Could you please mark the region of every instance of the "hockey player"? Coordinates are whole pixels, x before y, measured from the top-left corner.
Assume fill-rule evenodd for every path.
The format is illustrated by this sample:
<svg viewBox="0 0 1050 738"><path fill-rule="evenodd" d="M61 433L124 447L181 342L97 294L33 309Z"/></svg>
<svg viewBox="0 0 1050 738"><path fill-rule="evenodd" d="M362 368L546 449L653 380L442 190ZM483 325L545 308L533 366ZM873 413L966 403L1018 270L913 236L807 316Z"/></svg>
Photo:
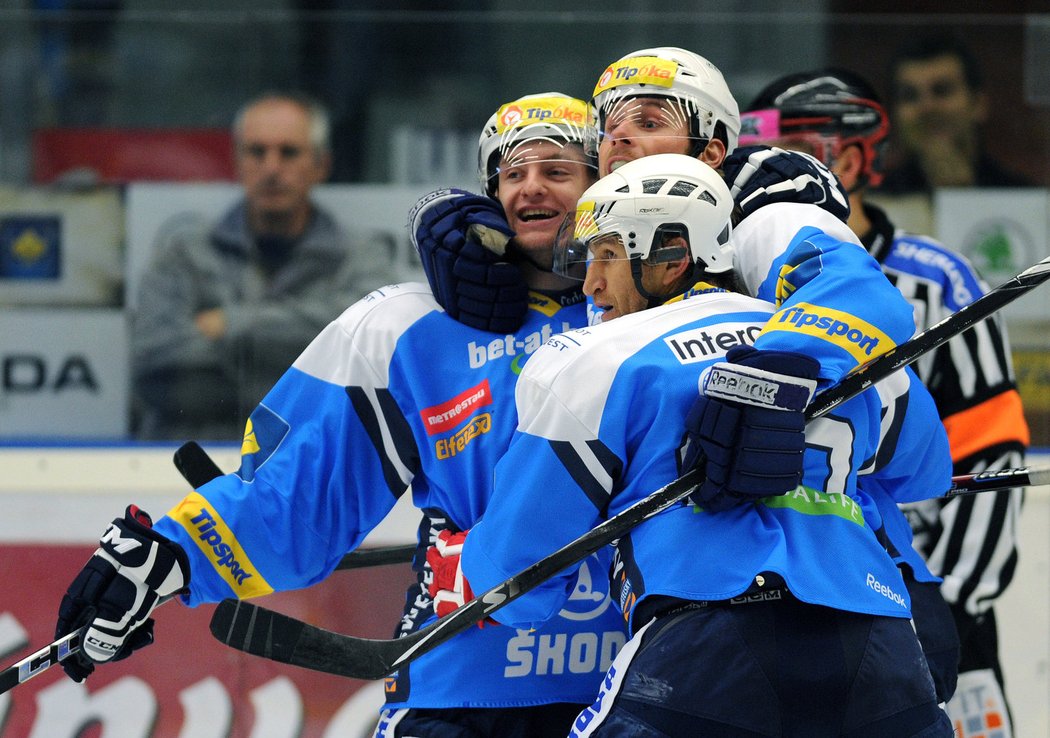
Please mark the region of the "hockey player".
<svg viewBox="0 0 1050 738"><path fill-rule="evenodd" d="M601 172L606 173L623 162L650 153L688 153L724 170L738 206L737 218L746 217L769 203L813 204L845 222L849 212L848 199L833 176L820 163L790 151L767 151L761 156L732 154L740 127L737 105L719 71L704 58L682 49L663 47L635 52L608 67L595 88L595 102L603 104L603 121L624 124L618 131L602 129ZM500 215L480 207L479 198L464 191L453 191L453 195L430 208L422 204L411 233L425 262L443 265L426 272L436 298L451 316L472 327L502 332L515 329L526 309L524 282L517 269L521 259L487 247L471 232L476 223L488 226Z"/></svg>
<svg viewBox="0 0 1050 738"><path fill-rule="evenodd" d="M799 336L798 351L755 349L754 343L779 331L773 304L717 289L734 263L725 241L733 198L716 172L692 156L655 154L622 165L587 190L577 210L573 231L589 258L584 291L607 309L601 325L556 336L530 360L517 384L518 430L496 469L496 492L483 519L466 535L459 563L453 536L431 552L438 587L486 590L674 479L698 454L721 487L695 506L679 505L646 521L618 540L614 577L633 635L607 675L597 701L575 722L573 735L625 736L768 735L793 736L951 736L908 618L907 594L898 570L862 514L857 472L870 458L886 462L885 476L910 477L907 488L920 497L948 487L950 471L947 442L928 394L903 371L803 429L800 421L822 366L850 350L814 336ZM569 570L494 613L496 620L519 627L543 622L561 608L574 576ZM727 443L739 443L739 453L758 457L770 488L787 480L804 446L804 473L776 496L733 477L756 466L724 467ZM737 237L748 243L757 222L745 218ZM704 394L690 420L698 379ZM742 439L731 434L737 423L746 429ZM683 425L696 429L681 443ZM833 239L814 235L813 246Z"/></svg>
<svg viewBox="0 0 1050 738"><path fill-rule="evenodd" d="M805 151L823 161L839 178L850 195L850 225L890 279L914 305L917 329L924 330L983 295L988 288L966 259L933 240L896 229L882 209L864 200L868 188L878 186L882 176L880 152L889 130L888 116L869 82L852 72L834 67L782 76L762 90L743 115L742 145L758 143ZM915 535L914 543L935 574L944 578L940 589L950 606L962 645L959 667L959 699L947 708L962 736L969 735L967 707L980 704L982 728L997 721L1008 737L1009 719L997 649L994 603L1012 579L1017 559L1017 531L1023 491L1018 490L921 502L906 507ZM1030 436L1014 381L1006 330L999 316L992 316L919 360L915 368L932 394L952 448L955 474L1021 466ZM966 695L981 693L981 700L965 700Z"/></svg>
<svg viewBox="0 0 1050 738"><path fill-rule="evenodd" d="M98 663L122 657L152 640L152 621L146 619L160 596L179 593L188 605L308 586L325 578L347 551L353 550L411 486L412 501L422 511L415 584L410 588L398 632L410 632L432 619L436 607L426 591L432 575L422 555L440 531L469 529L484 512L492 490L492 470L516 427L513 390L524 360L554 334L586 324L580 284L550 273L552 246L559 224L594 178L594 130L588 103L557 93L543 93L508 102L488 121L478 143L481 185L499 199L478 207L505 213L504 225L479 216L492 227L483 237L523 256L537 268L517 270L531 289L527 314L518 330L497 335L460 324L442 311L425 284L399 284L378 289L351 307L316 338L252 413L245 431L240 470L204 484L155 523L133 506L105 532L99 548L63 597L56 631L60 636L89 623L83 651L62 662L70 677L83 681ZM472 629L389 679L377 736L564 736L626 639L622 619L608 596L608 554L589 558L567 603L548 623L534 631L499 628ZM425 264L431 271L453 266L434 258ZM450 196L438 191L428 202Z"/></svg>
<svg viewBox="0 0 1050 738"><path fill-rule="evenodd" d="M776 330L765 331L756 341L757 350L797 351L815 337L836 349L821 356L818 380L822 389L906 338L914 331L911 307L891 285L844 222L849 212L848 200L835 177L818 160L765 147L734 153L740 130L738 107L720 71L704 57L676 47L659 47L632 52L606 67L593 90L600 124L599 172L608 174L626 162L661 152L692 155L714 167L723 167L737 206L734 217L748 223L749 238L735 237L734 266L746 293L777 305ZM463 248L456 258L456 269L437 275L446 281L434 293L448 297L442 304L464 303L463 296L477 289L486 290L488 309L494 312L503 299L496 287L463 277L487 262L476 258L486 251L480 247L470 252ZM896 491L893 484L872 485L872 499L886 504L864 508L871 524L893 540L907 539L907 524L894 506ZM416 236L419 243L470 243L470 239L437 227L430 233L428 224L449 222L422 218ZM761 463L752 458L736 458L729 449L724 468ZM719 493L717 484L709 479L701 491L701 498ZM606 307L601 296L593 297L599 312ZM739 422L728 413L725 423Z"/></svg>

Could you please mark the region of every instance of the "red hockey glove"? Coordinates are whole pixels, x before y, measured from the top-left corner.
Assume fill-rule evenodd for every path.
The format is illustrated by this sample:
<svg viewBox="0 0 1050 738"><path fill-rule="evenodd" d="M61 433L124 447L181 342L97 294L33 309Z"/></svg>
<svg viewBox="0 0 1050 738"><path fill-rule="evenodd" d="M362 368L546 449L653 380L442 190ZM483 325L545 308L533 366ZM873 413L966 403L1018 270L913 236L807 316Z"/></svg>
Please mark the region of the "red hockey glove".
<svg viewBox="0 0 1050 738"><path fill-rule="evenodd" d="M434 609L437 616L441 617L450 613L475 598L469 583L463 574L461 566L461 553L467 532L452 533L452 531L440 531L436 544L427 550L426 559L434 574L432 582L429 587L429 592L434 602ZM486 618L477 624L482 628L487 624L498 625L497 621L490 618Z"/></svg>
<svg viewBox="0 0 1050 738"><path fill-rule="evenodd" d="M439 618L450 613L475 597L467 580L462 573L460 557L467 532L453 533L447 530L441 531L434 546L428 549L426 559L433 572L433 579L429 587L429 592L434 602L435 612Z"/></svg>

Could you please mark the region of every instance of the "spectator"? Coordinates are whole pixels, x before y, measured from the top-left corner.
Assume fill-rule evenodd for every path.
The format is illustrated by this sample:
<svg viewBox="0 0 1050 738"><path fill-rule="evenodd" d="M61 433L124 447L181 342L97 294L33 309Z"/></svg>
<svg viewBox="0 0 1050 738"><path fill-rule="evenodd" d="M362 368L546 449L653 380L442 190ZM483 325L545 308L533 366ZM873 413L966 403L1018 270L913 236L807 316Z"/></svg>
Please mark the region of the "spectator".
<svg viewBox="0 0 1050 738"><path fill-rule="evenodd" d="M944 34L919 37L900 48L890 64L891 105L903 161L885 176L879 191L888 194L927 192L936 187L1012 187L1033 185L1026 178L1004 168L987 154L983 147L981 129L987 118L989 102L985 92L978 63L971 51L956 38Z"/></svg>
<svg viewBox="0 0 1050 738"><path fill-rule="evenodd" d="M156 246L151 263L142 277L137 310L132 321L133 381L139 417L137 435L146 438L240 438L246 416L312 338L343 309L371 289L394 280L392 271L379 252L352 247L330 214L316 206L309 197L314 186L325 180L331 168L328 113L315 101L295 94L268 93L248 102L236 116L233 129L243 199L213 224L201 222L174 232Z"/></svg>
<svg viewBox="0 0 1050 738"><path fill-rule="evenodd" d="M741 145L772 144L813 154L834 172L850 195L849 225L889 277L915 307L916 329L926 330L987 292L987 287L967 260L930 238L907 233L893 225L884 211L864 199L869 186L877 185L881 176L880 153L889 129L886 113L868 81L845 69L827 68L783 76L765 87L742 115ZM927 587L909 580L916 624L944 700L952 695L958 670L959 694L982 694L980 702L963 697L950 703L947 710L957 726L969 726L978 711L983 713L980 724L997 724L1003 738L1012 736L998 645L995 604L1013 576L1017 560L1017 535L1023 495L1021 488L982 495L927 500L905 508L915 533L914 546L943 581L940 589L951 610L946 623L941 621L939 604ZM1008 337L1000 314L979 322L913 365L930 392L948 435L956 475L1021 466L1030 437L1012 370ZM953 621L961 641L961 660L952 627Z"/></svg>

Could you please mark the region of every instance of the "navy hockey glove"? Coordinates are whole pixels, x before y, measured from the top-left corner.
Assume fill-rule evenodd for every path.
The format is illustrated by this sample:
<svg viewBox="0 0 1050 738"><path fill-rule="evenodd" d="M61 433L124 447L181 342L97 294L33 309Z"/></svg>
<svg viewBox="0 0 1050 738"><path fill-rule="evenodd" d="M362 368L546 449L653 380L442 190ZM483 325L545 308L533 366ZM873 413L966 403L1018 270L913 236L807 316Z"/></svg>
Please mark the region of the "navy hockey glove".
<svg viewBox="0 0 1050 738"><path fill-rule="evenodd" d="M414 207L409 216L411 237L420 257L424 271L436 299L451 317L466 325L483 330L504 333L514 333L524 320L528 304L528 289L519 267L504 260L506 245L514 233L508 226L503 209L497 200L458 189L441 189L424 196Z"/></svg>
<svg viewBox="0 0 1050 738"><path fill-rule="evenodd" d="M709 512L725 510L741 503L786 493L796 488L801 479L805 444L805 409L815 389L819 363L810 357L792 352L760 351L748 346L738 346L727 352L726 361L714 365L701 376L701 393L687 417L686 430L679 451L680 472L702 464L707 477L689 499Z"/></svg>
<svg viewBox="0 0 1050 738"><path fill-rule="evenodd" d="M123 659L136 650L153 642L153 620L148 617L161 597L179 592L189 581L189 561L180 546L153 531L150 516L132 504L126 510L124 517L115 519L102 536L99 547L69 587L61 602L56 629L56 639L89 624L80 651L60 662L68 676L79 683L93 672L95 663Z"/></svg>
<svg viewBox="0 0 1050 738"><path fill-rule="evenodd" d="M782 202L791 202L817 205L843 222L847 221L850 211L848 195L837 178L824 164L809 154L761 145L738 148L724 160L722 167L726 183L730 186L734 200L744 218L765 205Z"/></svg>

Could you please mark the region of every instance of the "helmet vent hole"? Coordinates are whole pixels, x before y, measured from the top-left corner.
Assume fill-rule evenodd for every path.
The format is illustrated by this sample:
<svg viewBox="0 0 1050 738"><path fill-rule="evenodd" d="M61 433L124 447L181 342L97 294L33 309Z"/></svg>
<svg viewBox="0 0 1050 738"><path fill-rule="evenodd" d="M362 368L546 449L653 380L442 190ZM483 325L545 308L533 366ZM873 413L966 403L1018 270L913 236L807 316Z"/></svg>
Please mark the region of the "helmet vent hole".
<svg viewBox="0 0 1050 738"><path fill-rule="evenodd" d="M615 191L621 193L629 193L630 191L630 185L626 185L616 189Z"/></svg>
<svg viewBox="0 0 1050 738"><path fill-rule="evenodd" d="M673 185L668 192L669 195L687 197L696 189L697 185L693 183L682 181L680 180Z"/></svg>
<svg viewBox="0 0 1050 738"><path fill-rule="evenodd" d="M662 178L658 179L648 179L643 181L643 192L647 194L654 194L658 193L663 185L667 182L667 178Z"/></svg>

